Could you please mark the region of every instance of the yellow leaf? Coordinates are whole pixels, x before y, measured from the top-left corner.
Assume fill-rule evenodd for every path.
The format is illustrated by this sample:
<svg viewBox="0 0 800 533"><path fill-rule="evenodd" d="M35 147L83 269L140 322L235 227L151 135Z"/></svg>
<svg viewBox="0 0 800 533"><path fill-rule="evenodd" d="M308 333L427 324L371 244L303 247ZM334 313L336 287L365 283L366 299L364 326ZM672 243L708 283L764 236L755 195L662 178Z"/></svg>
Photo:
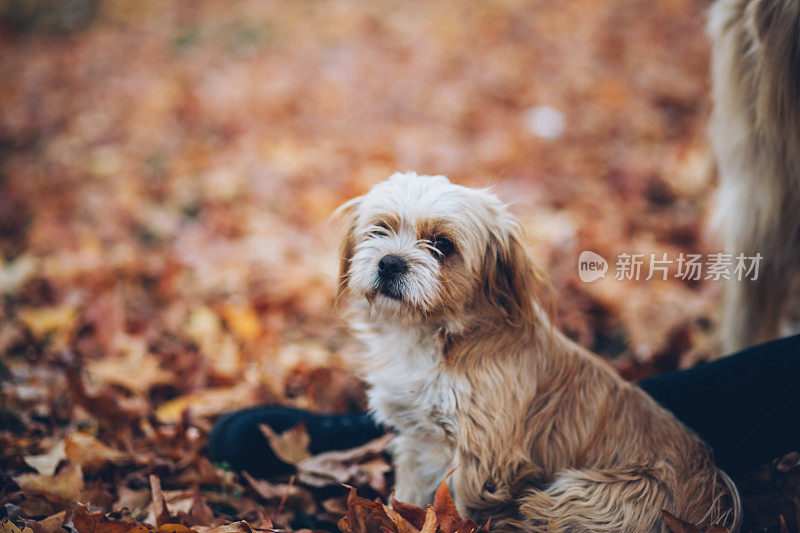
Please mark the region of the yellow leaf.
<svg viewBox="0 0 800 533"><path fill-rule="evenodd" d="M208 389L182 396L165 403L156 410L156 418L163 423L173 423L179 421L185 410L190 409L193 415L201 417L206 417L218 415L234 409L251 405L258 400L251 385L244 383L231 387Z"/></svg>
<svg viewBox="0 0 800 533"><path fill-rule="evenodd" d="M226 323L232 332L243 341L250 341L258 337L261 331L261 326L256 312L251 305L242 305L226 304L221 308L221 313Z"/></svg>
<svg viewBox="0 0 800 533"><path fill-rule="evenodd" d="M40 340L50 333L60 333L69 334L73 331L78 319L78 314L76 309L72 305L64 304L59 306L39 308L26 308L19 311L18 316L20 320L33 335L33 336Z"/></svg>
<svg viewBox="0 0 800 533"><path fill-rule="evenodd" d="M25 525L24 529L21 529L13 523L9 521L0 521L0 533L34 533L30 526Z"/></svg>

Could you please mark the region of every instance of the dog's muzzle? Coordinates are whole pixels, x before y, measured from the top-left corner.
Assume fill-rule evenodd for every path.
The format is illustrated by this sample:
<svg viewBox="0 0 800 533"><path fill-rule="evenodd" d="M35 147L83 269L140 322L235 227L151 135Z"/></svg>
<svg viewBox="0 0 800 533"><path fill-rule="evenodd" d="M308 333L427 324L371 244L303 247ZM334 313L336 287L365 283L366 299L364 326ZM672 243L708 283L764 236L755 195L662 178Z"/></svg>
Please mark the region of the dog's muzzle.
<svg viewBox="0 0 800 533"><path fill-rule="evenodd" d="M389 254L382 257L378 263L378 289L380 293L394 299L402 299L400 288L400 280L403 274L408 271L408 264L404 259L398 256Z"/></svg>

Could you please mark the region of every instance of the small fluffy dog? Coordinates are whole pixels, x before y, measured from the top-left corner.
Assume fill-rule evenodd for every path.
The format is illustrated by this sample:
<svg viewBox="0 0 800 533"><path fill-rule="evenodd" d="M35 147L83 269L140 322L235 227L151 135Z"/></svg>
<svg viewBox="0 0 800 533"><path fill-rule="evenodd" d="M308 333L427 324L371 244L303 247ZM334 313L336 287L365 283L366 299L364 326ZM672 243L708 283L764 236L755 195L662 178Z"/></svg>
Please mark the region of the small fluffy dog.
<svg viewBox="0 0 800 533"><path fill-rule="evenodd" d="M349 220L341 258L341 290L352 294L352 329L366 346L362 370L371 387L368 400L378 419L398 430L393 449L397 499L423 506L431 501L436 488L452 470L448 481L460 512L476 520L490 519L496 531L663 532L662 508L692 523L739 525L739 502L735 487L714 464L710 452L700 439L636 387L625 382L601 360L554 330L536 298L544 285L543 277L526 253L518 224L499 199L488 191L455 185L443 176L421 176L411 173L395 175L339 208Z"/></svg>
<svg viewBox="0 0 800 533"><path fill-rule="evenodd" d="M721 326L721 339L726 349L731 351L778 336L782 309L800 268L800 2L796 0L718 0L711 9L709 30L713 43L712 68L714 106L711 121L710 134L717 161L720 183L714 225L720 229L726 252L751 256L758 252L763 256L761 273L756 281L729 281L726 290L725 311Z"/></svg>

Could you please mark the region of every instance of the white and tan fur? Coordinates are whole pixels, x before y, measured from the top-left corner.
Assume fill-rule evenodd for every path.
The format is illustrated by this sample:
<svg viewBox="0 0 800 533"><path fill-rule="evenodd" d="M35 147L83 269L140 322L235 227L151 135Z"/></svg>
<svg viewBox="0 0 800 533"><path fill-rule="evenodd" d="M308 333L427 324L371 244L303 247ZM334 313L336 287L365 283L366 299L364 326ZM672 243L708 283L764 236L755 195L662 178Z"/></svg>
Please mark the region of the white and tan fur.
<svg viewBox="0 0 800 533"><path fill-rule="evenodd" d="M716 468L707 447L683 425L636 387L627 383L598 358L567 339L552 327L540 303L545 280L525 251L518 224L499 199L488 191L454 185L442 176L421 176L397 173L339 209L349 222L342 252L340 291L351 294L351 327L365 347L361 370L371 387L368 401L377 418L397 430L393 453L396 476L396 498L419 505L430 503L435 489L451 470L449 484L460 512L479 521L491 518L493 531L627 531L632 532L663 531L662 508L693 523L738 525L738 495L724 474ZM404 259L409 267L393 287L384 286L378 273L378 262L388 253ZM444 237L452 243L452 251L445 256L434 248Z"/></svg>
<svg viewBox="0 0 800 533"><path fill-rule="evenodd" d="M726 252L751 256L758 252L763 256L762 270L757 281L729 281L726 288L724 315L720 333L724 346L729 352L779 335L781 312L800 266L800 0L717 0L710 13L709 32L713 41L712 72L714 106L711 121L710 134L717 162L720 182L714 224L720 231Z"/></svg>

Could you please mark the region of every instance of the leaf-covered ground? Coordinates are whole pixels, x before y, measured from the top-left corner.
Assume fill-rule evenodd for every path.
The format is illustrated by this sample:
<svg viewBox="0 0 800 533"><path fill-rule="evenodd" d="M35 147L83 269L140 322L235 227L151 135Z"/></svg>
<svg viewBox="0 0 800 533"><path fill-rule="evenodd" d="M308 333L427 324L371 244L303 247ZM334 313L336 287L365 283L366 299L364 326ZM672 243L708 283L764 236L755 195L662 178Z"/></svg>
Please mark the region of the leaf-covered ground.
<svg viewBox="0 0 800 533"><path fill-rule="evenodd" d="M713 282L578 280L575 264L581 250L594 250L612 261L619 252L700 253L715 249L703 231L715 180L705 130L708 109L708 47L703 28L708 3L688 0L426 1L295 0L210 2L12 0L0 3L0 468L1 531L56 531L65 523L79 531L209 531L222 531L387 528L391 531L468 531L471 526L451 514L443 498L432 517L405 508L405 518L350 495L341 482L355 487L360 498L389 497L392 481L382 441L337 458L307 458L294 477L259 480L208 461L204 444L215 417L235 408L271 402L336 413L364 407L363 385L345 370L356 348L330 301L337 266L338 229L328 218L335 207L396 170L442 173L465 185L494 185L525 225L533 255L549 272L558 296L557 321L573 338L605 356L630 380L718 356L709 334L717 317L719 286ZM791 455L742 483L753 526L797 529L800 471ZM289 434L280 442L302 448L302 434Z"/></svg>

